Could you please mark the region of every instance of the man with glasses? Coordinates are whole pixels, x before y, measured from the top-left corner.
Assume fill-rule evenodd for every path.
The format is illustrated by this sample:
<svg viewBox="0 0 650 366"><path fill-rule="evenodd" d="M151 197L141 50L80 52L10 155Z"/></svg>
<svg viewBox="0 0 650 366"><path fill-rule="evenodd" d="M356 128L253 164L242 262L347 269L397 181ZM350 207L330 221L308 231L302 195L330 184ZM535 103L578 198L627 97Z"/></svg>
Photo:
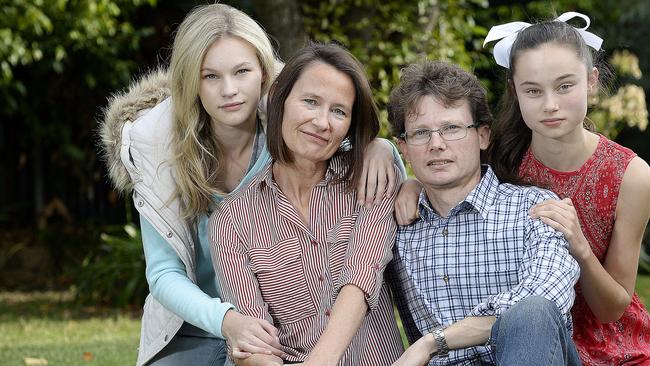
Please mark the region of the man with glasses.
<svg viewBox="0 0 650 366"><path fill-rule="evenodd" d="M553 197L553 193L534 187L523 187L499 181L489 166L481 164L481 154L488 146L492 119L487 104L484 90L474 76L451 64L440 62L426 62L410 66L404 70L398 87L390 94L389 121L402 153L422 187L418 203L419 218L413 224L399 227L388 276L411 346L395 365L499 364L553 365L580 364L572 339L570 311L575 295L573 287L579 276L579 267L568 251L568 245L563 235L537 219L531 219L527 212L534 204Z"/></svg>

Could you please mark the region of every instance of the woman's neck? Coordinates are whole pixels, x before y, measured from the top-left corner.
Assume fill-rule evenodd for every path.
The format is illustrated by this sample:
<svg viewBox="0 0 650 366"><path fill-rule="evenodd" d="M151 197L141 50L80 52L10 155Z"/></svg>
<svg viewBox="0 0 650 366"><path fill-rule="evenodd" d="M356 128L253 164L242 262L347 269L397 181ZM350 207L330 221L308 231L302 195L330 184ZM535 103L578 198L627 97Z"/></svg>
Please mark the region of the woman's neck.
<svg viewBox="0 0 650 366"><path fill-rule="evenodd" d="M324 179L327 168L328 161L315 164L311 162L299 161L295 161L289 164L274 162L273 167L273 176L280 189L302 216L304 222L307 224L309 220L309 203L312 191L315 186Z"/></svg>
<svg viewBox="0 0 650 366"><path fill-rule="evenodd" d="M250 149L253 143L253 139L256 132L256 116L254 113L247 121L239 125L233 126L229 126L218 122L212 121L213 130L216 135L220 145L223 148L224 156L229 154L234 155L239 155L243 152Z"/></svg>
<svg viewBox="0 0 650 366"><path fill-rule="evenodd" d="M537 160L546 166L557 171L570 172L579 170L595 151L599 140L599 136L583 128L576 133L561 139L546 138L538 134L533 133L531 144L531 150Z"/></svg>
<svg viewBox="0 0 650 366"><path fill-rule="evenodd" d="M228 193L233 191L239 184L247 172L252 153L256 129L256 119L254 114L251 119L240 125L236 126L229 126L212 121L214 130L220 145L223 160L221 166L220 180L217 184L220 190Z"/></svg>

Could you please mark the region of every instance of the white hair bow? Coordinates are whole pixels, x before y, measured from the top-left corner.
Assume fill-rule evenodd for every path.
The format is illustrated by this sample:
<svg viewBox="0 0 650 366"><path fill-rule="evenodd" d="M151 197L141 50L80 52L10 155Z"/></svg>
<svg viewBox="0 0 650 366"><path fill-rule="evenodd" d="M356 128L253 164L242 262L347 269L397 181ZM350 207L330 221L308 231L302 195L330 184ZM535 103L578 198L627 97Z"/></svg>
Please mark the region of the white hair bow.
<svg viewBox="0 0 650 366"><path fill-rule="evenodd" d="M510 51L519 31L520 31L532 25L524 22L512 22L492 27L488 33L484 42L483 46L492 41L501 39L495 45L493 51L494 57L498 65L509 69ZM577 17L582 18L587 24L582 28L575 28L582 37L586 44L596 50L600 49L603 39L590 32L586 31L590 24L590 20L588 16L577 12L565 12L554 20L564 22Z"/></svg>

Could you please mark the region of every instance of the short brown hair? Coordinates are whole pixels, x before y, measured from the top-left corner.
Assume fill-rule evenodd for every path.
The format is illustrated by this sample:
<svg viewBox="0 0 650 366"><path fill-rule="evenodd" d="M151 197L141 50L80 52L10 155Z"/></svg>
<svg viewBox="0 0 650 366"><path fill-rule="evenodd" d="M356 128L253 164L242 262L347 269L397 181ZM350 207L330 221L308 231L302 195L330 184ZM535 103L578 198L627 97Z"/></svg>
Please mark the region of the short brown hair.
<svg viewBox="0 0 650 366"><path fill-rule="evenodd" d="M286 64L274 83L269 94L268 110L267 143L269 151L273 160L283 163L293 163L293 157L282 137L282 126L284 111L284 104L294 85L306 68L314 62L321 62L331 66L350 77L355 87L355 100L353 106L350 127L345 139L349 142L349 148L341 148L336 154L342 154L346 163L346 171L340 179L349 182L351 187L355 187L363 166L363 156L366 146L372 141L379 131L378 109L373 99L371 89L363 67L351 53L339 45L333 44L324 44L312 42L295 53L293 57Z"/></svg>
<svg viewBox="0 0 650 366"><path fill-rule="evenodd" d="M481 85L478 79L470 73L453 64L439 61L425 61L420 63L410 65L403 70L400 79L400 84L392 90L388 107L390 125L393 136L398 137L405 132L405 122L408 116L415 112L421 98L425 96L432 96L446 106L452 106L464 100L468 102L473 121L477 126L485 124L491 125L493 120L488 106L485 89Z"/></svg>

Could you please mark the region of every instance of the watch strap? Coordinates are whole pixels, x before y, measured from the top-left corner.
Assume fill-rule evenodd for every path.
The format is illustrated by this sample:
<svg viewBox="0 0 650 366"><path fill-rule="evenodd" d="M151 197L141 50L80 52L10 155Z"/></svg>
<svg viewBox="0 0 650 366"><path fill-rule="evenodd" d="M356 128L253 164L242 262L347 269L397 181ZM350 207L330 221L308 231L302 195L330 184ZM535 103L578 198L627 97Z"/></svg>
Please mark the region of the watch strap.
<svg viewBox="0 0 650 366"><path fill-rule="evenodd" d="M448 356L449 350L444 333L445 327L441 326L437 326L432 332L433 337L436 344L437 352L434 354L440 357L444 357Z"/></svg>

